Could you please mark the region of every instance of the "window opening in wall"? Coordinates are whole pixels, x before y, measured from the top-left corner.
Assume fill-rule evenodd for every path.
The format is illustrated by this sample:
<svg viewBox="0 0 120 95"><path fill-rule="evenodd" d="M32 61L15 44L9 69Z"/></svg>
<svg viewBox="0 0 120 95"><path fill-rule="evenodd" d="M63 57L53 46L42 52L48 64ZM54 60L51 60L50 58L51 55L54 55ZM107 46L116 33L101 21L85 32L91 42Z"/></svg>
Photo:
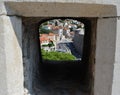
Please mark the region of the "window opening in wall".
<svg viewBox="0 0 120 95"><path fill-rule="evenodd" d="M45 61L45 60L48 61L52 60L53 61L69 61L76 60L80 61L82 60L83 46L84 39L85 25L81 22L77 20L71 19L53 19L44 22L40 24L39 29L39 35L41 51L42 60Z"/></svg>
<svg viewBox="0 0 120 95"><path fill-rule="evenodd" d="M42 17L36 18L32 17L30 18L23 18L23 43L23 49L24 65L25 70L24 68L25 75L24 73L25 79L25 88L29 89L30 91L33 87L34 92L37 93L34 95L44 95L42 94L51 95L90 95L92 94L87 94L92 92L94 79L93 72L94 74L94 57L95 43L96 23L96 19L90 18L77 18L69 17L71 18L63 17ZM40 30L43 23L56 20L57 19L58 20L59 19L63 21L68 20L66 19L73 20L74 20L81 23L84 23L84 33L83 38L84 42L82 54L83 56L81 57L82 59L78 61L53 61L44 61L42 62L41 57L41 48L39 43L41 43L40 36ZM38 63L43 63L45 64L40 64ZM48 24L49 23L45 24L48 25ZM30 48L25 48L28 47ZM30 71L29 69L30 67Z"/></svg>

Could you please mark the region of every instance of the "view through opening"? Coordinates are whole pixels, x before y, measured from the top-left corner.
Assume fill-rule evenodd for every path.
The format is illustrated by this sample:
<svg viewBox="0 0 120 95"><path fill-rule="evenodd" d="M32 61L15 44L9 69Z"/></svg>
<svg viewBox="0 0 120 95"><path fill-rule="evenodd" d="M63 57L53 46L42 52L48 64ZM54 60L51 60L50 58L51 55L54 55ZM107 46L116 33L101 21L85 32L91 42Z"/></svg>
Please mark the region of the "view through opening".
<svg viewBox="0 0 120 95"><path fill-rule="evenodd" d="M95 48L94 46L95 42L96 24L96 19L90 18L78 18L68 17L70 18L64 17L44 17L36 18L32 17L30 18L23 18L23 24L24 28L23 37L23 48L25 68L25 87L30 89L33 87L36 94L34 95L44 95L42 94L51 95L91 95L87 93L91 93L93 85L93 81L94 56L94 52ZM67 21L65 22L73 21L83 24L84 28L80 27L81 30L82 29L84 29L82 39L82 53L80 57L82 59L74 59L74 61L71 60L67 61L66 60L61 62L62 61L51 61L47 59L49 61L42 61L41 58L42 53L41 55L42 48L40 43L41 43L40 37L42 33L40 31L42 28L43 27L48 26L50 22L54 21L55 22L56 20L64 22ZM79 28L77 28L72 32L77 32L78 33L77 37L81 33L76 31L79 30ZM54 23L53 24L54 27L58 27L58 22ZM43 50L47 53L52 52L50 51L54 52L55 49L51 50L52 51ZM75 45L79 45L78 42L80 42L80 39L76 39L78 41L77 44ZM64 52L58 51L56 52L61 53L66 53ZM56 34L53 32L51 32L51 34ZM44 62L43 63L45 64L38 64L40 63ZM46 26L42 25L47 22L45 25ZM49 35L49 33L46 33L46 35ZM75 39L73 39L70 41L74 41ZM31 86L31 85L33 82L33 86ZM52 24L49 25L52 26ZM49 29L48 29L46 30L51 30ZM81 48L79 47L78 47L79 49ZM57 25L55 26L56 23ZM26 68L31 68L29 69ZM38 29L39 26L39 30ZM84 42L84 46L83 44Z"/></svg>
<svg viewBox="0 0 120 95"><path fill-rule="evenodd" d="M44 61L70 61L74 60L81 61L82 59L83 49L85 26L83 23L77 20L71 19L52 19L54 20L49 20L42 23L41 24L39 27L39 35L41 51L42 59Z"/></svg>

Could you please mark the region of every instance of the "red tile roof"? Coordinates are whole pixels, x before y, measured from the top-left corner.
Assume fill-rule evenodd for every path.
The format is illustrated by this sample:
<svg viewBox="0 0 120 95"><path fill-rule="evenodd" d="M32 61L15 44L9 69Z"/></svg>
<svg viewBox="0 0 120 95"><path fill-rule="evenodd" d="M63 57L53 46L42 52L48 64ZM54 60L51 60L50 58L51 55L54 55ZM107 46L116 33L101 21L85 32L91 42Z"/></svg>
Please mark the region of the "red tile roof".
<svg viewBox="0 0 120 95"><path fill-rule="evenodd" d="M49 36L54 36L56 34L52 33L49 33Z"/></svg>
<svg viewBox="0 0 120 95"><path fill-rule="evenodd" d="M48 38L44 37L40 37L40 42L46 41L50 40Z"/></svg>

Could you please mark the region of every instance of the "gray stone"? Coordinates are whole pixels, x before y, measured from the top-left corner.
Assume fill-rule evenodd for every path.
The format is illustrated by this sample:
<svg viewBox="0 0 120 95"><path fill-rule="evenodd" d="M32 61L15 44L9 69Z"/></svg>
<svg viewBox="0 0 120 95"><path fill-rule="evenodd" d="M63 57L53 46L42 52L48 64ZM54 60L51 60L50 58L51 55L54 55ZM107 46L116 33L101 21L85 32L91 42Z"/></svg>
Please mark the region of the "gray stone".
<svg viewBox="0 0 120 95"><path fill-rule="evenodd" d="M112 95L119 95L120 91L120 32L118 32L116 38L116 49L115 58L114 71L113 82L113 86L112 89L113 87ZM119 28L120 24L120 20L117 20L117 31L119 31L120 30L120 26Z"/></svg>
<svg viewBox="0 0 120 95"><path fill-rule="evenodd" d="M119 13L120 5L120 1L118 0L80 0L58 0L60 1L55 0L0 0L3 1L13 1L15 2L0 3L0 88L0 95L23 95L23 76L24 75L26 75L25 80L26 86L28 90L32 90L33 82L35 75L36 69L38 65L39 60L38 53L37 54L38 50L39 49L35 50L35 47L37 47L37 43L33 43L37 40L32 37L29 38L29 34L25 34L30 31L24 31L24 34L23 39L22 38L22 27L21 18L15 16L35 17L39 17L41 16L46 17L50 16L55 17L64 17L62 16L69 17L101 17L101 19L98 19L97 30L96 54L95 73L95 79L94 94L97 95L119 95L120 91L120 80L119 76L120 68L120 57L119 59L120 53L120 44L119 37L120 35L119 30L120 22L118 19L117 26L117 40L116 37L116 20L116 16L120 16L120 11ZM22 60L25 62L24 65L26 66L24 69L25 74L23 74L23 63ZM102 19L102 17L106 17L106 16L110 17L114 17L113 19L111 18ZM37 35L33 33L37 30L34 29L34 31L30 30L34 36ZM28 49L26 47L26 43L30 45ZM22 46L22 40L25 40L23 41L28 41L23 43L23 49ZM13 17L3 16L4 15L14 16ZM115 40L117 41L116 43L116 47L115 46ZM22 49L23 51L23 59L22 56ZM27 28L27 25L25 25L25 28ZM42 3L44 2L50 2L46 3ZM116 6L117 8L117 13L116 10ZM113 73L113 69L114 71L114 76ZM36 3L32 3L34 2L36 1ZM53 2L55 3L50 3L51 2ZM28 26L31 27L32 25ZM30 42L28 40L30 39ZM115 53L115 47L116 51ZM81 4L84 3L86 4Z"/></svg>
<svg viewBox="0 0 120 95"><path fill-rule="evenodd" d="M98 19L97 28L97 35L96 50L96 54L95 71L95 78L94 85L95 83L94 90L95 91L94 94L97 95L112 95L111 93L112 89L113 73L114 66L115 60L115 49L116 33L116 19L112 18L107 18L109 19ZM114 93L113 95L115 95Z"/></svg>
<svg viewBox="0 0 120 95"><path fill-rule="evenodd" d="M6 16L1 16L0 19L1 20L0 23L1 23L0 26L2 31L0 33L0 37L2 37L4 38L0 40L2 41L0 44L0 48L3 50L0 50L1 51L0 56L2 56L1 60L2 60L4 61L0 61L0 62L2 66L2 68L0 70L1 74L0 74L2 78L5 78L3 79L2 79L0 83L2 88L0 90L0 95L22 95L23 93L23 70L22 57L22 53L20 45L18 41L19 40L20 40L18 36L22 36L20 35L16 35L18 32L21 33L21 19L20 19L17 17L12 17L10 18ZM5 89L4 87L6 87L6 91ZM5 84L6 82L6 86Z"/></svg>
<svg viewBox="0 0 120 95"><path fill-rule="evenodd" d="M5 3L0 1L0 15L12 15L12 16L17 14L14 10L10 10L12 9L7 5L5 5Z"/></svg>
<svg viewBox="0 0 120 95"><path fill-rule="evenodd" d="M105 17L109 16L109 17L118 15L116 13L116 7L113 5L107 5L91 4L87 4L71 3L46 3L40 2L42 3L34 2L9 2L5 3L6 5L7 6L18 13L16 14L20 16L31 17L38 17L42 16L49 17L47 16L58 17L64 17L62 16L71 17ZM91 10L93 11L88 11ZM64 8L64 12L63 10Z"/></svg>
<svg viewBox="0 0 120 95"><path fill-rule="evenodd" d="M7 13L4 2L0 2L0 15L6 15Z"/></svg>
<svg viewBox="0 0 120 95"><path fill-rule="evenodd" d="M4 37L5 39L4 35L5 37L4 28L4 18L2 15L0 18L0 95L7 95L7 78L6 77L7 73L6 68L6 63L5 65L6 59L5 48L5 44Z"/></svg>

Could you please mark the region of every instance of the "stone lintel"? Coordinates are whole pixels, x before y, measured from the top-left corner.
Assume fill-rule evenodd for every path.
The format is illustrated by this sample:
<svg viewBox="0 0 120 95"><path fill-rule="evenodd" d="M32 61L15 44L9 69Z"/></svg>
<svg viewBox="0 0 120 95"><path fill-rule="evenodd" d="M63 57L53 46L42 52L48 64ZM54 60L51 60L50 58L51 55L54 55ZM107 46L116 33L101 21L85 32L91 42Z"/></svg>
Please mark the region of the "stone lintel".
<svg viewBox="0 0 120 95"><path fill-rule="evenodd" d="M13 10L8 7L10 6L5 5L5 2L1 2L0 0L0 16L5 15L13 15L11 16L15 15L14 16L18 14Z"/></svg>
<svg viewBox="0 0 120 95"><path fill-rule="evenodd" d="M60 2L62 3L52 2L6 2L3 4L2 2L2 6L3 6L5 7L1 10L4 12L0 12L0 15L4 14L3 13L7 15L15 15L27 17L106 17L117 16L116 11L116 6L112 5L95 4L72 3L64 3Z"/></svg>

